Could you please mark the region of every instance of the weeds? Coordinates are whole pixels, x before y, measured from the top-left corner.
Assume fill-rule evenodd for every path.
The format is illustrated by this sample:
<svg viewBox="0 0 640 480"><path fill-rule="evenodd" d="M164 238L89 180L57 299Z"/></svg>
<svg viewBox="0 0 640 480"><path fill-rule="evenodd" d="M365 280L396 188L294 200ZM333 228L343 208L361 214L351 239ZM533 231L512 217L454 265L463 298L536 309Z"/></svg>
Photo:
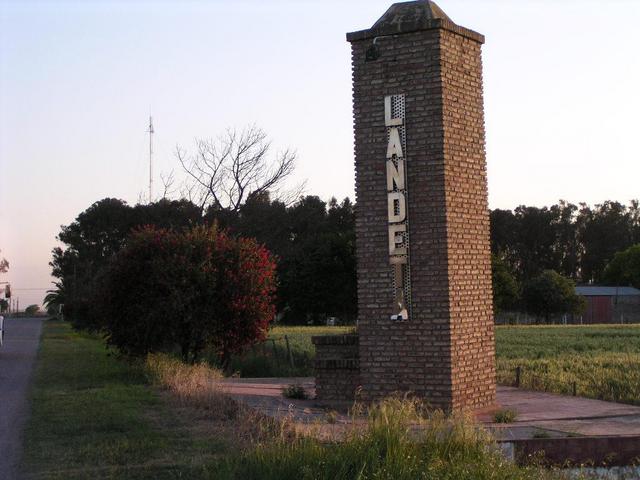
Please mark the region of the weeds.
<svg viewBox="0 0 640 480"><path fill-rule="evenodd" d="M338 414L335 410L331 410L326 413L325 419L328 424L336 424L338 420Z"/></svg>
<svg viewBox="0 0 640 480"><path fill-rule="evenodd" d="M447 417L442 412L426 413L420 402L401 398L390 398L369 409L364 426L350 428L340 444L323 442L306 436L282 437L260 444L254 449L229 462L221 478L251 480L290 479L338 480L367 479L409 480L420 479L497 479L532 479L555 478L554 473L534 468L521 468L505 460L490 435L466 416Z"/></svg>
<svg viewBox="0 0 640 480"><path fill-rule="evenodd" d="M173 397L180 405L194 407L206 410L220 418L235 418L238 412L238 405L232 398L225 394L223 387L218 380L222 379L222 374L219 370L212 368L205 364L188 365L173 357L163 354L148 355L146 362L146 369L154 383L169 390Z"/></svg>
<svg viewBox="0 0 640 480"><path fill-rule="evenodd" d="M512 423L517 419L517 414L514 410L508 409L502 409L495 412L494 417L494 423Z"/></svg>
<svg viewBox="0 0 640 480"><path fill-rule="evenodd" d="M307 393L304 388L301 384L291 384L284 388L283 389L283 396L290 399L307 399L308 397Z"/></svg>

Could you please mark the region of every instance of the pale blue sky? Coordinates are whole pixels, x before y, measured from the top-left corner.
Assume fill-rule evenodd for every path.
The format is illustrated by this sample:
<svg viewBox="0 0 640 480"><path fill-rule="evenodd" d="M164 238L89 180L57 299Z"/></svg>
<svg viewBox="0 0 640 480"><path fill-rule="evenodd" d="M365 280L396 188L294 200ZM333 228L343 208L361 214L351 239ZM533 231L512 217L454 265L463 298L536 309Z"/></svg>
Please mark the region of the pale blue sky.
<svg viewBox="0 0 640 480"><path fill-rule="evenodd" d="M151 110L156 128L156 172L175 169L174 145L191 146L194 138L215 136L227 127L256 123L268 132L276 146L297 148L299 158L297 180L308 179L307 193L327 198L353 196L350 53L344 32L367 28L391 5L391 1L329 1L73 2L0 0L0 248L12 265L8 278L16 289L48 287L50 252L61 224L67 224L94 201L110 195L134 203L147 184L147 120ZM609 199L624 201L639 197L640 160L638 152L640 99L640 1L525 1L439 0L438 4L457 23L485 34L487 41L483 48L490 206L510 209L519 204L547 205L561 199L594 203ZM41 301L42 292L15 290L23 306Z"/></svg>

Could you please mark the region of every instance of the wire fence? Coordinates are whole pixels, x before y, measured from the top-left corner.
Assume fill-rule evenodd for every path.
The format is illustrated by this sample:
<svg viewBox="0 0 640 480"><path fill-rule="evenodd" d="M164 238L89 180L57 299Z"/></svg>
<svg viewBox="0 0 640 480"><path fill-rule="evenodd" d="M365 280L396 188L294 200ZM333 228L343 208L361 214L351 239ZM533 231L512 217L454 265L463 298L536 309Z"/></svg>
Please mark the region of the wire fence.
<svg viewBox="0 0 640 480"><path fill-rule="evenodd" d="M547 375L527 368L521 365L514 368L509 371L504 371L498 373L498 382L503 385L507 385L528 390L591 398L608 401L625 403L635 405L640 404L640 384L636 375L628 374L622 377L595 375L579 376L574 372L561 372L555 375L551 373Z"/></svg>
<svg viewBox="0 0 640 480"><path fill-rule="evenodd" d="M253 346L246 352L233 358L231 364L232 370L245 377L261 377L308 376L313 375L313 369L314 351L312 345L301 344L300 339L287 335L276 335L270 337L263 342Z"/></svg>
<svg viewBox="0 0 640 480"><path fill-rule="evenodd" d="M288 364L291 368L295 368L296 364L288 335L282 335L284 336L271 337L266 340L257 346L253 345L252 351L255 356L260 351L264 357L272 357L279 365L284 363Z"/></svg>
<svg viewBox="0 0 640 480"><path fill-rule="evenodd" d="M512 370L512 374L505 377L505 375L500 375L500 383L513 386L514 387L537 391L558 393L575 396L583 395L593 397L593 385L587 382L580 382L576 380L563 380L550 376L543 375L535 372L522 366L517 366Z"/></svg>

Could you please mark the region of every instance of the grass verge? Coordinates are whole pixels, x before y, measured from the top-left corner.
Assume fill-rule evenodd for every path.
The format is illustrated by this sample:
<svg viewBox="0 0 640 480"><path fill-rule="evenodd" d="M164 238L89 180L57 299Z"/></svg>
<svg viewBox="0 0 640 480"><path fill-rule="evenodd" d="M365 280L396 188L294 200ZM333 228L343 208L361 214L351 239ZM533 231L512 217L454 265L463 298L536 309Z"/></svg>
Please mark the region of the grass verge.
<svg viewBox="0 0 640 480"><path fill-rule="evenodd" d="M67 324L50 320L44 324L42 343L31 395L32 415L25 431L23 469L27 478L72 480L90 478L146 479L209 478L208 464L234 449L231 425L221 434L225 427L219 422L212 428L194 411L170 408L157 391L149 387L143 365L124 362L108 354L100 338L72 331Z"/></svg>

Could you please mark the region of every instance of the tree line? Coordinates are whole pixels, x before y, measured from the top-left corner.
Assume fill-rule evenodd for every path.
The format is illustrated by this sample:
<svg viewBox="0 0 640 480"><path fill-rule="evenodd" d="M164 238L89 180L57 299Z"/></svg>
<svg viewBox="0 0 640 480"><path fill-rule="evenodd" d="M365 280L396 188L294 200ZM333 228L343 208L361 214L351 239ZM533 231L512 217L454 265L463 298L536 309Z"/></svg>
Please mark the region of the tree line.
<svg viewBox="0 0 640 480"><path fill-rule="evenodd" d="M634 245L640 244L640 203L634 199L627 205L614 201L608 201L592 206L582 203L576 205L562 200L549 207L519 206L513 210L491 210L491 240L494 293L494 302L497 310L519 310L547 317L552 313L579 313L580 305L573 300L566 298L555 308L546 307L546 311L541 312L540 307L551 302L549 292L557 292L559 283L563 284L562 288L567 291L566 285L579 284L634 285L633 262L622 261L628 250L634 251ZM550 271L557 275L552 283Z"/></svg>
<svg viewBox="0 0 640 480"><path fill-rule="evenodd" d="M518 279L530 278L546 269L551 269L580 283L600 283L605 281L604 270L616 253L640 242L640 205L637 199L627 205L614 201L606 201L593 207L583 203L577 205L564 201L548 207L541 208L521 205L513 210L494 209L491 213L491 240L492 252L508 264Z"/></svg>
<svg viewBox="0 0 640 480"><path fill-rule="evenodd" d="M273 254L277 266L275 302L279 320L284 323L321 323L330 315L348 322L355 319L357 312L355 244L355 205L347 198L340 202L335 199L325 202L316 196L304 196L290 206L279 200L272 200L266 190L251 195L236 210L211 206L205 210L188 200L162 200L149 204L130 206L121 200L108 198L96 202L83 212L69 226L63 226L58 238L65 246L54 248L51 264L57 287L49 299L64 304L67 315L80 326L99 328L92 309L100 275L112 257L124 247L131 232L148 225L171 231L180 231L202 225L216 225L233 237L253 238ZM579 310L576 300L567 296L572 289L564 282L633 285L638 274L634 261L621 256L624 251L640 243L640 211L637 200L627 205L609 201L593 207L560 202L550 207L520 206L512 210L491 210L491 238L495 310L522 310L545 318L555 312ZM549 305L557 292L564 292L553 305Z"/></svg>
<svg viewBox="0 0 640 480"><path fill-rule="evenodd" d="M214 225L233 238L253 238L273 254L277 265L277 291L275 299L279 320L285 323L314 323L324 321L327 316L336 316L345 321L353 321L356 315L355 228L354 206L348 198L340 202L333 199L327 203L315 196L305 196L289 207L279 200L271 200L267 191L252 196L236 211L211 207L202 213L201 208L188 200L161 200L154 203L131 206L119 199L107 198L96 202L80 214L71 224L62 227L57 237L64 246L53 248L51 265L56 287L46 298L50 306L64 304L65 315L78 327L98 330L101 326L101 315L96 310L96 298L100 296L102 275L113 259L127 244L132 233L146 226L150 226L171 232L187 231L197 226ZM179 276L173 272L177 282Z"/></svg>

